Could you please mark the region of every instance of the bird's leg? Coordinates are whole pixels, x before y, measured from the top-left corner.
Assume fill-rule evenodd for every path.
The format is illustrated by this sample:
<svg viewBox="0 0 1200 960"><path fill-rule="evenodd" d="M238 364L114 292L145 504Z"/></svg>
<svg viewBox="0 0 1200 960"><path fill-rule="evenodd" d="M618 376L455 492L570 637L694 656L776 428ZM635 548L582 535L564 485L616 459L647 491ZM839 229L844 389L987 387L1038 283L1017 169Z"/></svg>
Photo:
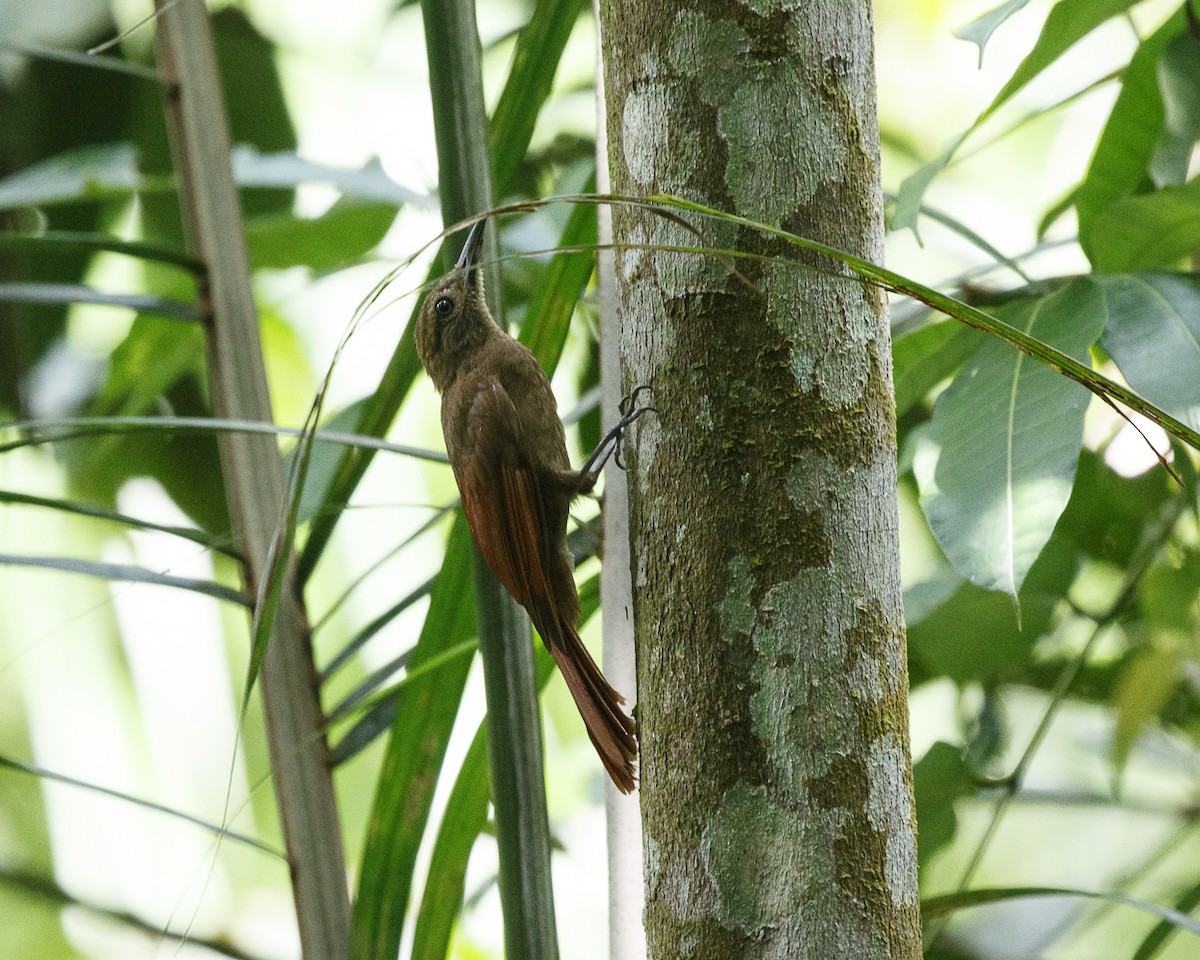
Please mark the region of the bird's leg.
<svg viewBox="0 0 1200 960"><path fill-rule="evenodd" d="M648 412L658 412L651 405L637 407L637 399L640 393L649 390L649 385L639 385L619 403L620 420L609 430L580 470L579 475L578 493L587 493L593 488L609 458L616 454L615 463L624 470L619 448L625 430L642 415Z"/></svg>

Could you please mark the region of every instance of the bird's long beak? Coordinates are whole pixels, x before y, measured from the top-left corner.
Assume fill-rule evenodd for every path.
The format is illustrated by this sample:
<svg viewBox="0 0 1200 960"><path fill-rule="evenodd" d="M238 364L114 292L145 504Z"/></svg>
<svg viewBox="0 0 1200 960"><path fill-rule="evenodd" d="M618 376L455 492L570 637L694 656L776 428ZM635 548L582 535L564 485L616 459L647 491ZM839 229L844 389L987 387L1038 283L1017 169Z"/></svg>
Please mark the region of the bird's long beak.
<svg viewBox="0 0 1200 960"><path fill-rule="evenodd" d="M456 264L458 270L475 264L482 246L486 222L485 218L473 224L468 235Z"/></svg>

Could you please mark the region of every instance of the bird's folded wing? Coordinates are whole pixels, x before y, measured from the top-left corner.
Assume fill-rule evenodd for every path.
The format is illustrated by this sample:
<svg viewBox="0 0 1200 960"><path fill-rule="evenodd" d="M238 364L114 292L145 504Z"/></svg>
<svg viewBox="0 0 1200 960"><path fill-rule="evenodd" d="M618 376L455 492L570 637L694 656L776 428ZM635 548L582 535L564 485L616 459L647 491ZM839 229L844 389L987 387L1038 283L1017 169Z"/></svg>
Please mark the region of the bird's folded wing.
<svg viewBox="0 0 1200 960"><path fill-rule="evenodd" d="M547 568L550 542L536 467L529 461L517 411L502 384L494 377L481 378L469 401L467 420L468 442L458 460L455 471L464 510L476 543L487 564L514 598L539 619L537 612L553 615L554 599Z"/></svg>

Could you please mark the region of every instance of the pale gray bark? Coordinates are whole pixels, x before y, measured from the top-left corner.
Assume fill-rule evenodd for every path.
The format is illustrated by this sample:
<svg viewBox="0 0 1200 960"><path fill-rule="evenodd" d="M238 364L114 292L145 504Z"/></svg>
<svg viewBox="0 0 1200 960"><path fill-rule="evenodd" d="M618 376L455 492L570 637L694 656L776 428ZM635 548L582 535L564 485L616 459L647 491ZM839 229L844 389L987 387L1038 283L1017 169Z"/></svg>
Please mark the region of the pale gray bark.
<svg viewBox="0 0 1200 960"><path fill-rule="evenodd" d="M649 383L658 415L639 420L629 476L634 613L637 631L647 935L651 957L907 960L921 956L896 510L895 428L885 301L881 294L839 274L836 267L748 229L704 222L709 243L776 258L738 263L755 290L712 257L633 248L644 244L695 245L695 238L670 221L626 207L613 214L618 256L620 338L627 385ZM673 193L809 236L876 261L883 257L870 5L864 0L669 3L658 0L606 0L602 6L612 188L626 194Z"/></svg>

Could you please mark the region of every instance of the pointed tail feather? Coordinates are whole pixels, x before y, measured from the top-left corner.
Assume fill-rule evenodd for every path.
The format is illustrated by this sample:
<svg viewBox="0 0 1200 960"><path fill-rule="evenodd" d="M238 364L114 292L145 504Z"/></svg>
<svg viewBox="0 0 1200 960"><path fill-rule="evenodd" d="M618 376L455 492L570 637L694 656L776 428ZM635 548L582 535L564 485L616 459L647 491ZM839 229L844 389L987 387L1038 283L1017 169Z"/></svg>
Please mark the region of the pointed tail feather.
<svg viewBox="0 0 1200 960"><path fill-rule="evenodd" d="M564 678L581 715L590 738L615 786L623 793L630 793L634 788L634 761L637 757L636 724L621 708L624 699L606 680L584 645L576 630L560 622L557 636L540 631Z"/></svg>

